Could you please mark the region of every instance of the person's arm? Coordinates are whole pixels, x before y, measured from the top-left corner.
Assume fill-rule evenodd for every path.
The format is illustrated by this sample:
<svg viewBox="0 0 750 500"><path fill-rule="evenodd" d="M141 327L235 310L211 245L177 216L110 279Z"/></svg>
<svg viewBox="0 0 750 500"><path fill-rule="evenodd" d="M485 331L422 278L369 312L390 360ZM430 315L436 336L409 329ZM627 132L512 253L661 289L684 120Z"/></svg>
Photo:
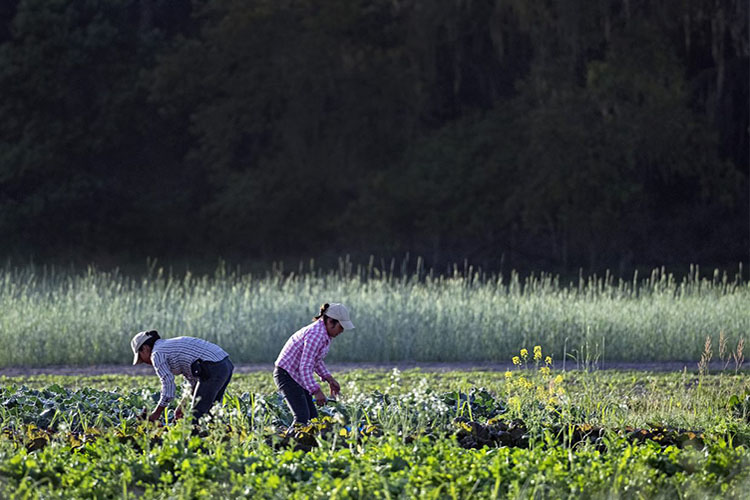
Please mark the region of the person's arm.
<svg viewBox="0 0 750 500"><path fill-rule="evenodd" d="M324 362L321 358L316 365L315 372L324 380L329 383L330 393L333 398L338 395L340 391L340 386L339 384L329 371Z"/></svg>
<svg viewBox="0 0 750 500"><path fill-rule="evenodd" d="M161 381L161 395L157 406L149 416L148 421L156 421L160 419L165 409L174 398L175 394L175 383L174 376L167 365L166 358L162 353L153 353L151 358L154 369Z"/></svg>
<svg viewBox="0 0 750 500"><path fill-rule="evenodd" d="M322 358L317 361L315 368L315 372L321 379L326 380L331 379L331 374L327 368Z"/></svg>
<svg viewBox="0 0 750 500"><path fill-rule="evenodd" d="M316 404L320 405L325 404L326 398L313 376L317 355L320 350L322 342L322 338L312 334L306 336L303 342L303 349L300 358L299 370L301 379L300 384L315 397Z"/></svg>
<svg viewBox="0 0 750 500"><path fill-rule="evenodd" d="M329 384L330 392L331 397L337 397L340 393L340 385L336 379L331 375L329 375L329 377L325 379L328 383Z"/></svg>
<svg viewBox="0 0 750 500"><path fill-rule="evenodd" d="M157 406L153 411L148 417L148 421L155 422L160 421L162 415L165 408L164 406Z"/></svg>

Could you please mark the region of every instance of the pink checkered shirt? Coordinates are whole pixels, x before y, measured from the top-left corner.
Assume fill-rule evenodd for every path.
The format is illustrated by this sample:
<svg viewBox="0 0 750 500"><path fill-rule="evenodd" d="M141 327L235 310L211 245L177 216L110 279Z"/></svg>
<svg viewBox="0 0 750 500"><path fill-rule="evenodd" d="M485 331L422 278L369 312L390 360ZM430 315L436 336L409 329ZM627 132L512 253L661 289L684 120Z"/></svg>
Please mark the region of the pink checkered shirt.
<svg viewBox="0 0 750 500"><path fill-rule="evenodd" d="M323 360L329 351L330 340L322 318L296 332L287 341L274 364L287 371L295 381L312 394L320 388L313 376L313 372L317 373L321 378L325 379L331 376Z"/></svg>

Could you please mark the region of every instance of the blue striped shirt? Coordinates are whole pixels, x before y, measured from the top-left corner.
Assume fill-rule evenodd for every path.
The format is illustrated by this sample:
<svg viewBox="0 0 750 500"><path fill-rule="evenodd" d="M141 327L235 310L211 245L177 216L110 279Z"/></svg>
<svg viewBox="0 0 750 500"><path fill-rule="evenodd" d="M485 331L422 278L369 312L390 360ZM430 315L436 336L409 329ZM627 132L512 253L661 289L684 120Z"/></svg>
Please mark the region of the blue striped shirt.
<svg viewBox="0 0 750 500"><path fill-rule="evenodd" d="M154 344L151 355L152 364L161 381L161 395L158 405L166 407L175 396L176 388L174 375L183 375L189 385L184 387L192 393L197 383L191 372L191 364L198 359L214 362L223 360L228 354L218 346L210 342L197 338L184 336L167 339L159 339Z"/></svg>

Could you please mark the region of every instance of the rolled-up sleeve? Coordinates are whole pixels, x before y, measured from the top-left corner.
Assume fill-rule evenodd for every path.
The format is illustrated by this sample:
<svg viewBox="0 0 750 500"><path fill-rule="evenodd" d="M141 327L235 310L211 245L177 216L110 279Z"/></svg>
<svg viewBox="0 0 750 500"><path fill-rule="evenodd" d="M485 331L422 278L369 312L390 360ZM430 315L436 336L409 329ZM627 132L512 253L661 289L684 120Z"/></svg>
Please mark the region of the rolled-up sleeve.
<svg viewBox="0 0 750 500"><path fill-rule="evenodd" d="M161 395L158 404L159 406L166 407L174 399L176 389L174 376L171 372L167 363L166 357L160 353L153 353L151 358L154 369L161 382Z"/></svg>

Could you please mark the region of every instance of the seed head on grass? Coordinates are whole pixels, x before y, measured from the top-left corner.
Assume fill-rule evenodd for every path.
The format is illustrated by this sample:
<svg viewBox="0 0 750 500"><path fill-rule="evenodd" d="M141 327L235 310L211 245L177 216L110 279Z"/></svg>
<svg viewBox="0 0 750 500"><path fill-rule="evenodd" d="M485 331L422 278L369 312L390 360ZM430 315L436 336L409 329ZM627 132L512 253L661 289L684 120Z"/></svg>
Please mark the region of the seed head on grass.
<svg viewBox="0 0 750 500"><path fill-rule="evenodd" d="M704 375L708 373L709 365L710 361L712 357L712 344L711 337L707 335L704 345L704 349L700 361L698 365L699 369L699 374Z"/></svg>
<svg viewBox="0 0 750 500"><path fill-rule="evenodd" d="M740 369L744 361L744 338L740 338L737 345L736 352L732 354L735 364L735 373Z"/></svg>

